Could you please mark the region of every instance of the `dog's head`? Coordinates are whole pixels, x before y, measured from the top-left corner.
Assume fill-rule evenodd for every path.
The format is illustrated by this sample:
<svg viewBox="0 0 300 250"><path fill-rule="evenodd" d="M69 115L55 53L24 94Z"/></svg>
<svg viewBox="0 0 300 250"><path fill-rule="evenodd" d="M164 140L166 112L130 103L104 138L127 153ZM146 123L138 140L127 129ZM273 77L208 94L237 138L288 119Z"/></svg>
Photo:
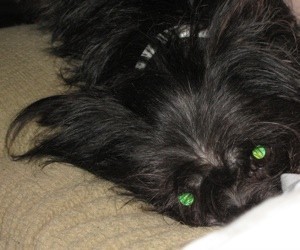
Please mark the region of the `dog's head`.
<svg viewBox="0 0 300 250"><path fill-rule="evenodd" d="M279 1L275 4L271 1L252 1L227 1L217 10L207 30L207 37L199 39L198 35L201 30L194 27L194 32L186 39L173 37L166 52L158 49L147 65L135 88L143 88L141 99L133 100L127 103L134 110L147 118L154 128L153 136L135 153L144 166L138 171L141 182L146 184L141 196L155 205L158 210L191 225L208 225L224 223L264 200L281 192L280 175L285 172L299 172L300 160L300 95L299 36L295 20L284 4ZM148 105L137 105L146 99ZM155 77L152 72L160 72Z"/></svg>

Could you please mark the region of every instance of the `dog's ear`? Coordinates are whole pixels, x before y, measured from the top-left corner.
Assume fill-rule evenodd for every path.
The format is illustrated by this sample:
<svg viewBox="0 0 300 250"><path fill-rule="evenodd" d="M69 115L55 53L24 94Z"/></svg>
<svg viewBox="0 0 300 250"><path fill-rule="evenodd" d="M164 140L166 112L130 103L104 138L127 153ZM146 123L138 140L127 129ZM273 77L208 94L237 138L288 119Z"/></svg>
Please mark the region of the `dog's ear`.
<svg viewBox="0 0 300 250"><path fill-rule="evenodd" d="M212 20L209 31L210 43L210 47L209 51L213 54L243 45L257 43L279 46L294 46L290 44L286 44L287 41L293 41L295 46L295 39L298 27L296 19L291 10L283 0L242 0L233 0L231 1L225 1L217 10Z"/></svg>

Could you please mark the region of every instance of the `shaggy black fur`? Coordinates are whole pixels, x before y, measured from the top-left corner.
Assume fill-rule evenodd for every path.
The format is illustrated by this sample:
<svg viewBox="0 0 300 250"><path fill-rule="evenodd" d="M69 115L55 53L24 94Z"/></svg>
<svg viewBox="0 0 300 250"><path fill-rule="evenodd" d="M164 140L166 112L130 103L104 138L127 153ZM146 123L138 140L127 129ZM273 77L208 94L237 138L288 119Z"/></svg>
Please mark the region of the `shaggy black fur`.
<svg viewBox="0 0 300 250"><path fill-rule="evenodd" d="M200 1L168 0L52 0L43 5L42 25L52 32L55 53L71 63L63 77L67 84L74 86L77 90L37 101L22 111L12 124L8 136L9 148L21 129L31 120L37 121L40 126L47 129L42 140L37 139L35 147L15 159L47 157L46 160L71 163L111 181L131 192L134 197L152 204L156 211L193 226L222 224L269 197L280 193L280 174L284 172L300 172L300 100L299 29L293 15L281 0L204 0ZM185 192L193 193L196 201L190 206L184 206L178 200L178 196ZM266 146L267 152L265 159L257 160L251 154L252 149L258 145ZM145 59L141 54L149 46L153 51L152 56ZM190 34L180 38L180 27ZM197 36L205 30L206 38ZM136 67L144 60L144 68Z"/></svg>

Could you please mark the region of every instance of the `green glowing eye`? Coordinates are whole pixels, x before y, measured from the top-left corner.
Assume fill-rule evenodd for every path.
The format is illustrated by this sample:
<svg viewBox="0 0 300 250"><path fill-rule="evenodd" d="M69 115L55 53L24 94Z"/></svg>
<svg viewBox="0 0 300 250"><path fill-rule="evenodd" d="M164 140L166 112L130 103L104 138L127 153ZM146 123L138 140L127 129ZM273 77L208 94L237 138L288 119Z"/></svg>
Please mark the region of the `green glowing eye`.
<svg viewBox="0 0 300 250"><path fill-rule="evenodd" d="M260 146L256 146L252 151L252 156L256 159L260 160L263 159L266 155L266 148L264 146L258 145Z"/></svg>
<svg viewBox="0 0 300 250"><path fill-rule="evenodd" d="M191 206L194 202L195 199L193 194L189 193L184 193L180 195L179 194L178 198L181 204L185 206Z"/></svg>

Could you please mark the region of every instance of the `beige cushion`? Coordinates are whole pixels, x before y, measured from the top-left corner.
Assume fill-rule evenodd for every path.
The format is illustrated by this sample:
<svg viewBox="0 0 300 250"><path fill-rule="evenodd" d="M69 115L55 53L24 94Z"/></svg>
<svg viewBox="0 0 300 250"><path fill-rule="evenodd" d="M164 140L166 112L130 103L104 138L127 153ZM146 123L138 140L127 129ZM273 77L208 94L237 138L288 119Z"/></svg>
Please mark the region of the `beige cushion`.
<svg viewBox="0 0 300 250"><path fill-rule="evenodd" d="M191 240L205 234L214 229L206 228L190 228L156 213L142 210L145 205L140 202L125 203L130 199L119 195L112 189L112 184L106 181L97 179L90 174L75 167L61 164L52 164L43 169L39 167L37 162L13 162L9 158L4 147L4 140L7 128L10 122L20 109L35 100L62 91L61 81L57 75L59 71L59 59L52 57L46 52L45 48L49 47L48 36L37 31L35 26L21 26L10 28L0 29L0 112L1 116L0 131L0 249L177 249Z"/></svg>

